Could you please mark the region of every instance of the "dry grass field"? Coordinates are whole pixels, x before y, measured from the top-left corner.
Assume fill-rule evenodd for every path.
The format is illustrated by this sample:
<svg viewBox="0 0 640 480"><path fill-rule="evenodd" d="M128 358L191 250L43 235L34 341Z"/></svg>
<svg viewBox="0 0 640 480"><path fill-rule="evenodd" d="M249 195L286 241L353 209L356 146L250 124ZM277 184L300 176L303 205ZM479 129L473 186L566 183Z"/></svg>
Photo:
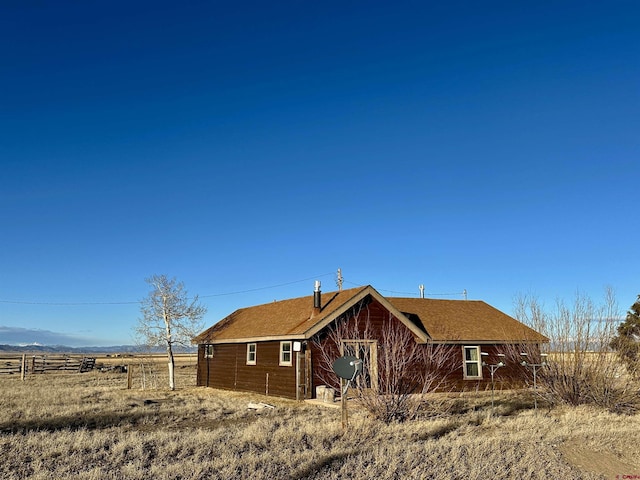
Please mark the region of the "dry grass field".
<svg viewBox="0 0 640 480"><path fill-rule="evenodd" d="M106 361L134 365L133 388L127 390L127 374L94 371L89 373L29 375L23 383L18 375L0 375L0 478L5 479L286 479L405 478L428 479L551 479L640 478L640 416L621 416L587 407L531 410L529 398L522 394L500 393L492 416L489 394L474 394L457 399L454 412L407 423L386 425L368 418L351 404L349 428L343 431L339 409L251 394L242 394L195 387L195 359L186 356L177 363L177 391L168 390L163 372L164 360L155 358L158 369L144 366L147 386L153 377L156 387L141 389L141 361L129 358L110 358ZM247 408L249 402L267 402L276 408L255 411Z"/></svg>

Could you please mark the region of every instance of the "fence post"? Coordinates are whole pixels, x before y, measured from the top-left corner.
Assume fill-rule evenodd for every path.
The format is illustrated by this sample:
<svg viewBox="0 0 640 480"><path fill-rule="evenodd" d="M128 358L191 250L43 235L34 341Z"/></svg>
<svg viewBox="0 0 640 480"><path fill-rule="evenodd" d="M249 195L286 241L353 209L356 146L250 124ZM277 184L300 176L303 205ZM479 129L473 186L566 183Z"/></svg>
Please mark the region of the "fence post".
<svg viewBox="0 0 640 480"><path fill-rule="evenodd" d="M128 364L127 367L127 389L131 389L132 387L132 371L131 364Z"/></svg>
<svg viewBox="0 0 640 480"><path fill-rule="evenodd" d="M26 354L24 353L22 354L21 369L21 380L24 381L25 379L26 361Z"/></svg>

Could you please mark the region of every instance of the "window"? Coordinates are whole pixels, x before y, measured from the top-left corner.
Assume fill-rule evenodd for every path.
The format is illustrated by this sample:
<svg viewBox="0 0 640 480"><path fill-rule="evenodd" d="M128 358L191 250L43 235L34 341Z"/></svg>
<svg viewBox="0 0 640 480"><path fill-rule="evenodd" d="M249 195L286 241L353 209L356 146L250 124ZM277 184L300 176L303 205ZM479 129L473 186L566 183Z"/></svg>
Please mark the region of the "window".
<svg viewBox="0 0 640 480"><path fill-rule="evenodd" d="M214 346L212 345L205 345L204 350L204 358L212 358L214 355Z"/></svg>
<svg viewBox="0 0 640 480"><path fill-rule="evenodd" d="M280 343L280 353L279 366L292 366L292 341L284 341Z"/></svg>
<svg viewBox="0 0 640 480"><path fill-rule="evenodd" d="M248 344L247 345L247 349L246 364L249 365L256 365L256 358L257 344L255 343L250 343Z"/></svg>
<svg viewBox="0 0 640 480"><path fill-rule="evenodd" d="M463 346L464 364L464 379L473 379L482 378L480 348L476 346Z"/></svg>

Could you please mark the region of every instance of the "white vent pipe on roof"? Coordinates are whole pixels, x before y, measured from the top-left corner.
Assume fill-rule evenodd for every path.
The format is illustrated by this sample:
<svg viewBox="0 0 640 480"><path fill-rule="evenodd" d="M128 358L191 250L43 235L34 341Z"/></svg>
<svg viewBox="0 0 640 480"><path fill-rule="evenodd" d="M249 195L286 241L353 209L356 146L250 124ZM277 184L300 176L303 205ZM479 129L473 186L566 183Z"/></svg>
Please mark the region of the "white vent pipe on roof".
<svg viewBox="0 0 640 480"><path fill-rule="evenodd" d="M315 281L314 290L314 309L320 309L321 307L321 290L320 292L321 282L318 280Z"/></svg>

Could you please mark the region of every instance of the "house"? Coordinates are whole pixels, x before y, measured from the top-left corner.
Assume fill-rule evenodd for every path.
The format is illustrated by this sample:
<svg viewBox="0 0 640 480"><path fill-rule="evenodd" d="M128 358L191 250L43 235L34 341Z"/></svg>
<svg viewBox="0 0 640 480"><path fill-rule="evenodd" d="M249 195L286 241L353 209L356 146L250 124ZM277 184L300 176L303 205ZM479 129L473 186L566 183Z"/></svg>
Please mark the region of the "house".
<svg viewBox="0 0 640 480"><path fill-rule="evenodd" d="M441 374L453 388L465 390L488 387L491 381L488 365L510 352L520 352L524 344L537 349L549 339L483 301L384 297L372 285L327 293L320 292L320 285L317 281L313 296L290 299L239 309L195 337L192 342L198 345L197 385L299 399L312 398L317 386L336 385L337 378L331 371L331 361L345 354L368 359L367 381L373 386L377 385L378 375L377 366L388 348L383 346L385 331L391 328L408 338L407 351L438 346L450 354L449 369ZM522 377L522 367L514 360L496 373L496 379L508 383Z"/></svg>

